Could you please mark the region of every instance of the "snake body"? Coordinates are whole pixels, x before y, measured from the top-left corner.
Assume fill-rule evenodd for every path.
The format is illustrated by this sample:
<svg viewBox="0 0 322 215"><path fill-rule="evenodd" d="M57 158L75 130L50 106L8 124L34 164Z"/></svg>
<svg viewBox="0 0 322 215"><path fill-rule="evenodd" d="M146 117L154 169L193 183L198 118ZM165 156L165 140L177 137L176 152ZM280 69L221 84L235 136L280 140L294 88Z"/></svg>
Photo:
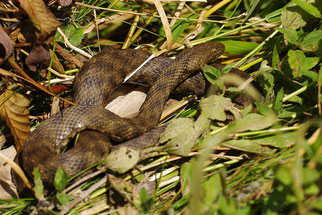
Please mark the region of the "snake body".
<svg viewBox="0 0 322 215"><path fill-rule="evenodd" d="M133 138L151 129L158 123L164 106L171 92L180 83L203 65L211 63L224 52L224 47L221 43L209 42L195 47L186 49L179 54L174 61L169 61L162 57L157 57L150 62L141 70L153 72L162 70L157 79L149 91L146 99L137 116L131 119L123 118L104 109L108 98L112 90L119 84L123 82L124 78L146 60L148 56L145 52L131 49L124 50L108 49L89 60L77 74L74 84L74 94L76 105L69 107L47 119L31 133L16 159L29 178L32 178L32 173L35 167L39 167L39 171L44 182L50 184L53 180L56 171L59 166L70 176L91 165L101 160L109 153L110 147L109 140L120 142ZM94 130L106 135L106 137L93 133L93 137L79 143L69 150L63 153L62 152L68 143L76 134L85 130ZM152 83L147 77L146 83Z"/></svg>

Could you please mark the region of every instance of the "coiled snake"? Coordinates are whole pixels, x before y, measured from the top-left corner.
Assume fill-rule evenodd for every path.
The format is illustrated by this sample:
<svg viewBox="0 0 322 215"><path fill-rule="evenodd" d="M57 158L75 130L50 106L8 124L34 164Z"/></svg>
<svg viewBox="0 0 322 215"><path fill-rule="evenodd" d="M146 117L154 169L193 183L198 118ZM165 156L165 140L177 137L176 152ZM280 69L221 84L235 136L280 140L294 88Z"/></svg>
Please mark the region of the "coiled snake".
<svg viewBox="0 0 322 215"><path fill-rule="evenodd" d="M178 84L200 68L204 64L210 64L224 52L224 47L221 43L210 42L186 49L179 54L174 61L169 62L163 57L157 57L141 69L147 72L159 70L163 71L150 89L137 117L130 119L122 118L104 109L108 98L112 90L123 81L125 77L147 59L148 55L142 51L130 49L124 50L108 49L89 60L77 74L74 84L74 94L76 105L65 109L46 120L33 131L17 156L18 162L29 178L32 178L33 169L38 166L44 183L51 183L59 166L70 176L99 161L109 152L110 147L108 139L119 142L133 138L147 131L157 125L164 106L170 94ZM64 153L61 152L66 146L70 138L74 137L77 133L87 129L97 131L106 135L106 139L89 142L83 141ZM147 78L146 82L152 81Z"/></svg>

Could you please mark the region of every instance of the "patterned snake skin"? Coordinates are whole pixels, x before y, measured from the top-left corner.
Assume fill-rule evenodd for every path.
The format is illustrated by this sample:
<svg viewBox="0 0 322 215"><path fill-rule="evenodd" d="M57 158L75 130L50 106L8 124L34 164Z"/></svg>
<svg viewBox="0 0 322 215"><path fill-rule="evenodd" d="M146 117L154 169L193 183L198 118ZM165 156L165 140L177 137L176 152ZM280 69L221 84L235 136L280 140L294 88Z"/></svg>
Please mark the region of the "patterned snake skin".
<svg viewBox="0 0 322 215"><path fill-rule="evenodd" d="M130 49L125 50L107 49L89 60L77 74L74 84L74 94L76 105L65 109L46 120L32 132L16 159L29 178L32 178L33 169L38 166L43 180L47 184L52 183L56 171L59 166L70 176L89 166L94 164L103 159L110 151L110 140L119 142L128 140L146 132L157 125L166 102L171 92L179 84L203 65L211 63L224 52L224 47L221 43L209 42L182 51L173 61L163 57L156 57L144 67L139 78L147 85L151 85L155 78L149 78L145 73L158 72L162 71L150 90L138 116L131 119L122 118L104 109L108 98L112 90L123 81L125 77L133 71L148 58L148 54L142 51ZM79 142L72 148L63 153L70 139L83 130L94 130L106 135L106 137L96 136L94 131L93 137ZM193 81L181 84L177 91L189 85L198 83Z"/></svg>

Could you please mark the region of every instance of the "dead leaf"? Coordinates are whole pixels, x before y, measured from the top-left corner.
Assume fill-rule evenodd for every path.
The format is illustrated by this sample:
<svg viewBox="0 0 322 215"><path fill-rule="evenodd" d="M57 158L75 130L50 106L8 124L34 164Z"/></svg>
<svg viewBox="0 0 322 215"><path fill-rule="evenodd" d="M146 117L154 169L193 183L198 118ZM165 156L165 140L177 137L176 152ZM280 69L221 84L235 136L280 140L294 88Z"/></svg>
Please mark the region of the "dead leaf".
<svg viewBox="0 0 322 215"><path fill-rule="evenodd" d="M106 106L106 109L122 117L131 117L135 115L139 112L141 106L145 100L146 96L146 94L142 92L138 91L134 91L124 96L120 96L115 99Z"/></svg>
<svg viewBox="0 0 322 215"><path fill-rule="evenodd" d="M30 103L29 100L22 95L11 90L7 89L0 97L1 104L0 105L0 118L6 121L7 126L9 127L14 138L17 151L19 151L23 145L30 133L29 116L29 110L28 108Z"/></svg>
<svg viewBox="0 0 322 215"><path fill-rule="evenodd" d="M72 0L58 0L58 2L61 7L65 7L70 5L72 2Z"/></svg>
<svg viewBox="0 0 322 215"><path fill-rule="evenodd" d="M110 153L107 157L105 161L105 164L107 168L115 172L121 173L121 174L126 172L135 166L139 160L139 153L132 149L125 147L120 147L120 148Z"/></svg>
<svg viewBox="0 0 322 215"><path fill-rule="evenodd" d="M178 118L180 119L173 120L167 127L164 132L164 133L161 134L159 142L162 143L168 141L167 145L169 149L168 150L173 154L181 155L183 156L187 156L190 152L191 149L196 142L196 141L198 137L195 132L194 126L194 122L192 119L186 118Z"/></svg>
<svg viewBox="0 0 322 215"><path fill-rule="evenodd" d="M56 18L53 13L51 13L45 4L42 0L19 0L20 6L22 7L29 17L34 26L39 30L40 34L38 35L38 39L42 41L44 41L52 32L56 31L57 27L59 27L61 24Z"/></svg>
<svg viewBox="0 0 322 215"><path fill-rule="evenodd" d="M11 174L11 167L7 162L0 158L0 182L1 180L0 187L0 199L11 199L17 196L17 190L15 186L12 181ZM9 159L13 161L16 155L16 151L14 147L12 146L10 147L0 151L1 154Z"/></svg>
<svg viewBox="0 0 322 215"><path fill-rule="evenodd" d="M121 178L116 177L112 175L108 175L108 179L115 190L116 190L126 199L131 203L132 203L136 206L139 206L140 200L139 194L136 188L130 181L126 181Z"/></svg>
<svg viewBox="0 0 322 215"><path fill-rule="evenodd" d="M3 29L1 25L0 27L0 60L0 65L10 56L13 51L14 46L13 45L11 42L9 37L5 31Z"/></svg>
<svg viewBox="0 0 322 215"><path fill-rule="evenodd" d="M55 52L53 55L53 58L52 65L53 69L54 69L61 74L65 74L64 75L66 74L64 68L60 62ZM52 55L52 50L50 50L50 55Z"/></svg>
<svg viewBox="0 0 322 215"><path fill-rule="evenodd" d="M50 53L42 46L35 46L31 51L27 58L26 58L25 62L29 69L33 71L36 71L38 64L40 67L41 68L48 68L50 63Z"/></svg>

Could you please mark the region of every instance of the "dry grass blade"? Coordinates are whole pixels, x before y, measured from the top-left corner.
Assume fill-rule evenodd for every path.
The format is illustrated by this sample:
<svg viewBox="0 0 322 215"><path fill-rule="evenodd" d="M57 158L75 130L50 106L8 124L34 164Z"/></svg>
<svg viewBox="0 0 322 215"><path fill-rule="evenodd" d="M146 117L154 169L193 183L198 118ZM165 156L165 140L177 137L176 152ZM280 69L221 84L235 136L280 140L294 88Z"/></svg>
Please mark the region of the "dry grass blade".
<svg viewBox="0 0 322 215"><path fill-rule="evenodd" d="M19 151L25 142L30 133L29 118L29 110L28 108L30 103L29 100L22 95L13 91L7 89L0 97L1 104L0 107L0 117L5 120L7 125L10 129L15 141L17 151Z"/></svg>
<svg viewBox="0 0 322 215"><path fill-rule="evenodd" d="M154 3L157 10L160 16L161 20L165 33L167 40L167 49L168 51L171 50L171 49L173 42L172 34L170 26L164 10L160 1L159 0L155 0Z"/></svg>

